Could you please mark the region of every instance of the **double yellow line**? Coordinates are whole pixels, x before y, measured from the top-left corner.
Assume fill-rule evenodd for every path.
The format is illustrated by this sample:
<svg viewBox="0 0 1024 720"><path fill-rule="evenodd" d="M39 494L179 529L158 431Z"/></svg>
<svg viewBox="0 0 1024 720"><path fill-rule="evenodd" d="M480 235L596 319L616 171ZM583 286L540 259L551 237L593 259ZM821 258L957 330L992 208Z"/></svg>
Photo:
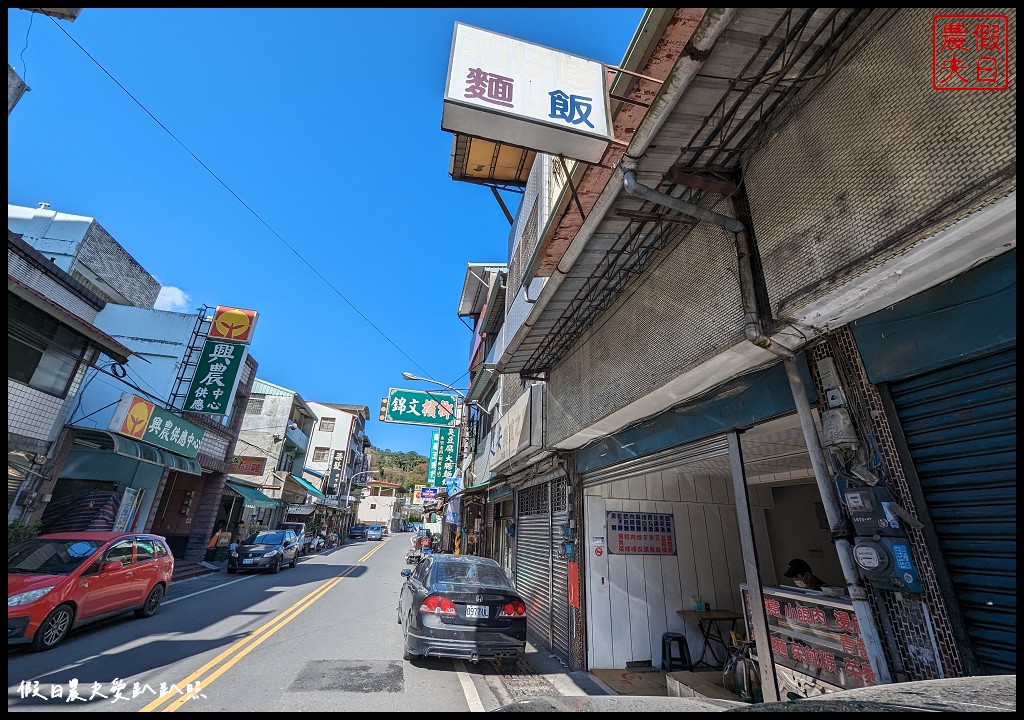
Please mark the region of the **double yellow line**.
<svg viewBox="0 0 1024 720"><path fill-rule="evenodd" d="M355 570L356 566L352 565L338 576L329 580L279 615L237 642L181 681L177 686L185 694L169 694L154 700L141 709L140 712L151 712L155 711L174 712L186 702L194 699L195 691L191 694L184 692L189 684L199 681L198 693L203 693L215 680L338 584ZM356 562L363 562L383 546L383 542L361 558Z"/></svg>

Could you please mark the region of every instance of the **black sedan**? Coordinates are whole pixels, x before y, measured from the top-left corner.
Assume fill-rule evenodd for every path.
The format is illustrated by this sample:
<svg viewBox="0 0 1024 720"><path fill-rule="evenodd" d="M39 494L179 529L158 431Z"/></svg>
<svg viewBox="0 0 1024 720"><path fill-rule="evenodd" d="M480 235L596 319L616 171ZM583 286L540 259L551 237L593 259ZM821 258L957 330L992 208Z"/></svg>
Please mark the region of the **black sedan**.
<svg viewBox="0 0 1024 720"><path fill-rule="evenodd" d="M525 652L527 632L526 607L503 568L494 560L481 557L443 554L429 554L413 569L403 569L401 573L405 580L401 589L398 608L398 622L404 626L404 659L409 660L422 656L461 658L475 662L481 659L515 659Z"/></svg>
<svg viewBox="0 0 1024 720"><path fill-rule="evenodd" d="M295 568L298 560L300 547L295 531L290 530L267 530L253 533L229 552L227 571L231 575L241 570L258 570L278 573L284 565Z"/></svg>

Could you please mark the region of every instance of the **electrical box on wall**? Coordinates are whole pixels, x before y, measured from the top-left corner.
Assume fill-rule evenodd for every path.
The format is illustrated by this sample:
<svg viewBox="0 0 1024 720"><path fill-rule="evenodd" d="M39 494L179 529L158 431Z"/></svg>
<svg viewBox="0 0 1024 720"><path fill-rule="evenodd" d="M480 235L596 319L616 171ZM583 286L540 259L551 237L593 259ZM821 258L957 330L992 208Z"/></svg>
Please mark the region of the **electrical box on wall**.
<svg viewBox="0 0 1024 720"><path fill-rule="evenodd" d="M876 536L872 538L860 537L855 538L854 559L865 578L876 585L893 590L914 593L923 593L920 574L912 561L909 543L906 539Z"/></svg>
<svg viewBox="0 0 1024 720"><path fill-rule="evenodd" d="M844 493L847 507L857 536L905 536L905 532L896 514L891 509L894 503L891 493L885 488L876 486L849 488Z"/></svg>
<svg viewBox="0 0 1024 720"><path fill-rule="evenodd" d="M825 409L821 414L822 434L822 442L827 447L854 446L858 444L858 436L851 417L847 409L843 407Z"/></svg>

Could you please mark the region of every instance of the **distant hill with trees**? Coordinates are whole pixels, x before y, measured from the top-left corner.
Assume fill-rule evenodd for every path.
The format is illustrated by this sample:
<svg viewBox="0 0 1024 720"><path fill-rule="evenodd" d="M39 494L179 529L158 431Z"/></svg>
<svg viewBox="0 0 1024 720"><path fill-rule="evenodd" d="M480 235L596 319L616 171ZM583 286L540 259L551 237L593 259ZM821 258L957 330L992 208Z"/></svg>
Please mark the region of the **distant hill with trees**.
<svg viewBox="0 0 1024 720"><path fill-rule="evenodd" d="M414 486L426 484L429 459L421 454L411 451L402 452L376 448L371 446L370 450L371 456L370 470L381 471L373 478L397 483L411 493Z"/></svg>

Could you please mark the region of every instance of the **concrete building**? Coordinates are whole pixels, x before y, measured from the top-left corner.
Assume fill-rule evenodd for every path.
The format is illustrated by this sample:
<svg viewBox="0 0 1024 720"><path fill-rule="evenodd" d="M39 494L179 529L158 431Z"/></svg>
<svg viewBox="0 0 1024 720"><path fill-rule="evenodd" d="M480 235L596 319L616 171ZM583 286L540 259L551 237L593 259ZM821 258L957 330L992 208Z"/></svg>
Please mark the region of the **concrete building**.
<svg viewBox="0 0 1024 720"><path fill-rule="evenodd" d="M504 484L512 491L512 572L529 608L532 634L573 669L662 665L666 633L682 634L696 656L707 633L705 604L749 629L758 654L765 700L896 681L1015 672L1015 342L1015 79L1012 53L993 57L1002 69L987 92L950 92L936 80L933 27L945 9L654 8L647 12L610 86L614 136L600 164L554 162L537 153L510 236L504 327L492 370L479 364L471 393L490 414L491 431L476 447L475 482L487 482L489 513L503 500L488 493ZM808 595L787 584L787 563L798 556L838 587L836 598ZM821 645L810 617L843 618ZM1012 36L1017 12L1009 7L995 17ZM492 534L487 552L501 552Z"/></svg>
<svg viewBox="0 0 1024 720"><path fill-rule="evenodd" d="M121 244L110 235L96 219L50 210L45 202L36 209L8 204L8 227L26 242L67 272L76 280L109 303L152 308L161 290L161 284L140 265Z"/></svg>
<svg viewBox="0 0 1024 720"><path fill-rule="evenodd" d="M276 501L275 507L269 506L256 495L245 503L244 519L250 528L271 527L282 521L306 522L312 514L316 504L327 497L318 487L303 477L304 462L309 448L309 438L316 423L316 413L296 391L256 378L249 397L239 436L239 449L245 448L245 454L266 458L265 467L259 475L246 476L232 475L230 488L244 494L246 486L258 489L260 493Z"/></svg>
<svg viewBox="0 0 1024 720"><path fill-rule="evenodd" d="M307 480L320 483L319 488L327 495L321 511L322 519L317 523L344 538L356 515L364 486L369 480L370 442L365 432L365 424L369 416L369 408L365 406L309 401L309 405L316 415L316 421L310 440L304 471Z"/></svg>
<svg viewBox="0 0 1024 720"><path fill-rule="evenodd" d="M17 425L37 425L41 413L53 421L46 433L52 450L37 457L48 457L45 479L27 487L23 497L33 497L25 517L40 521L44 530L78 529L89 525L139 529L164 534L178 559L201 560L222 506L222 496L241 420L237 397L242 399L242 409L257 366L242 344L229 343L238 381L225 391L224 414L183 411L191 380L200 363L215 309L206 306L197 313L175 313L152 308L161 286L94 218L9 205L9 236L13 236L10 290L19 292L21 280L59 279L62 289L38 283L48 303L35 299L39 307L64 308L64 315L90 320L99 334L127 353L113 353L112 361L79 366L83 375L66 388L49 387L39 393L42 374L28 382L29 388L9 384L10 419ZM143 408L164 431L151 434L154 424L138 435L119 424L138 417ZM74 342L73 353L83 352L73 334L62 342ZM78 394L61 395L77 387ZM24 292L18 303L32 296Z"/></svg>
<svg viewBox="0 0 1024 720"><path fill-rule="evenodd" d="M399 531L406 499L400 484L388 481L370 479L362 493L363 497L358 509L358 522L366 524L380 524L386 526L389 531Z"/></svg>
<svg viewBox="0 0 1024 720"><path fill-rule="evenodd" d="M105 302L9 230L8 235L8 262L9 284L8 307L8 523L17 520L30 524L38 521L52 494L59 470L70 448L70 441L63 429L69 414L76 403L90 368L106 363L125 365L133 354L131 350L95 326L94 321Z"/></svg>

